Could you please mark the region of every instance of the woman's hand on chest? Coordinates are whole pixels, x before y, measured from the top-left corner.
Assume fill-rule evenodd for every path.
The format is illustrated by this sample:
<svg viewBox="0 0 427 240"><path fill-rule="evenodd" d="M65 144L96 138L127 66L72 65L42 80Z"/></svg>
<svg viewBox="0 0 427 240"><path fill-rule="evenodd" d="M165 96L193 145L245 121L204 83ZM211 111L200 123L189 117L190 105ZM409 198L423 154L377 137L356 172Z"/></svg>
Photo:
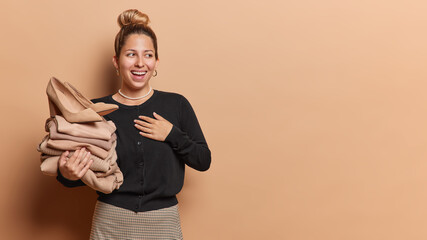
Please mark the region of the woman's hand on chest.
<svg viewBox="0 0 427 240"><path fill-rule="evenodd" d="M156 118L151 118L147 116L139 116L139 119L135 119L134 121L135 123L135 127L139 130L140 130L139 134L145 137L155 140L160 141L164 141L170 132L173 126L173 124L168 121L158 114L154 112L153 115Z"/></svg>

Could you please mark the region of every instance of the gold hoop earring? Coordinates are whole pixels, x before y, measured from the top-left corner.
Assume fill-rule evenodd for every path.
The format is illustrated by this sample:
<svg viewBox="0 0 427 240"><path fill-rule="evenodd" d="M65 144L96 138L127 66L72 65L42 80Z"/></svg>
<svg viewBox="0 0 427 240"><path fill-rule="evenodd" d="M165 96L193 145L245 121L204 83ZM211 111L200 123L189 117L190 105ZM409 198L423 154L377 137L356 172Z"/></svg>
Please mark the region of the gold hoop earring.
<svg viewBox="0 0 427 240"><path fill-rule="evenodd" d="M157 70L154 70L155 74L154 76L154 74L151 76L156 77L157 75Z"/></svg>

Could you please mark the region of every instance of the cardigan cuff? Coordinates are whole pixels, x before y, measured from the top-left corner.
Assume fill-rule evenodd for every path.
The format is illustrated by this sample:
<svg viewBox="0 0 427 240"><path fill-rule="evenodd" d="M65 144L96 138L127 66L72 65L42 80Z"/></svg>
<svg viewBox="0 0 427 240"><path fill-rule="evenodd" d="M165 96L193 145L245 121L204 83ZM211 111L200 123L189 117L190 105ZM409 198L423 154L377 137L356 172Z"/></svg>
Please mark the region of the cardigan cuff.
<svg viewBox="0 0 427 240"><path fill-rule="evenodd" d="M187 135L177 127L174 124L170 132L166 138L165 141L171 144L172 148L176 149L178 146L183 145L179 143L186 140L184 136Z"/></svg>
<svg viewBox="0 0 427 240"><path fill-rule="evenodd" d="M57 175L56 179L62 184L67 187L73 187L85 185L81 180L82 179L74 180L70 180L64 177L61 173L58 167L57 171Z"/></svg>

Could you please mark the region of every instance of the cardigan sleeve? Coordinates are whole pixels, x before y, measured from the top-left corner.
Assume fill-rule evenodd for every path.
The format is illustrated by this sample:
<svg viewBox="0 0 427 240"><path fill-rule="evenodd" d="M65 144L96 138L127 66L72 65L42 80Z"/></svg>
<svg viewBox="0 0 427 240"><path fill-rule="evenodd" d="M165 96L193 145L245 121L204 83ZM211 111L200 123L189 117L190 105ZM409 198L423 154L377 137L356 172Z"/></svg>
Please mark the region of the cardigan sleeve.
<svg viewBox="0 0 427 240"><path fill-rule="evenodd" d="M70 180L64 177L61 173L59 169L59 167L57 171L57 176L56 178L60 183L66 187L70 188L74 187L83 186L86 184L80 179L76 180Z"/></svg>
<svg viewBox="0 0 427 240"><path fill-rule="evenodd" d="M204 136L198 120L192 107L188 100L182 95L179 107L179 119L180 129L178 126L174 125L165 140L165 142L169 143L174 151L185 164L199 171L205 171L210 168L211 160L211 153Z"/></svg>

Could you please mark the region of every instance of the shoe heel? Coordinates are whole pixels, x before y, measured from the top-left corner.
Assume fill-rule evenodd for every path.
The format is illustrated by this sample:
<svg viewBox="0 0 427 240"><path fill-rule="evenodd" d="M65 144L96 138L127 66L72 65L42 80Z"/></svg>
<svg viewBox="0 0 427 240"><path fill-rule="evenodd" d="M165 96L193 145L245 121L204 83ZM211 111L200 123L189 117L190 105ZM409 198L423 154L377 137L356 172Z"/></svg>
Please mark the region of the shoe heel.
<svg viewBox="0 0 427 240"><path fill-rule="evenodd" d="M49 108L50 116L53 117L56 115L60 115L61 113L61 112L57 106L49 99L48 98Z"/></svg>
<svg viewBox="0 0 427 240"><path fill-rule="evenodd" d="M84 106L76 99L64 85L63 83L54 77L53 76L50 80L46 89L46 92L48 96L50 113L52 117L60 113L68 122L82 123L87 122L94 122L101 121L104 119L92 109Z"/></svg>

